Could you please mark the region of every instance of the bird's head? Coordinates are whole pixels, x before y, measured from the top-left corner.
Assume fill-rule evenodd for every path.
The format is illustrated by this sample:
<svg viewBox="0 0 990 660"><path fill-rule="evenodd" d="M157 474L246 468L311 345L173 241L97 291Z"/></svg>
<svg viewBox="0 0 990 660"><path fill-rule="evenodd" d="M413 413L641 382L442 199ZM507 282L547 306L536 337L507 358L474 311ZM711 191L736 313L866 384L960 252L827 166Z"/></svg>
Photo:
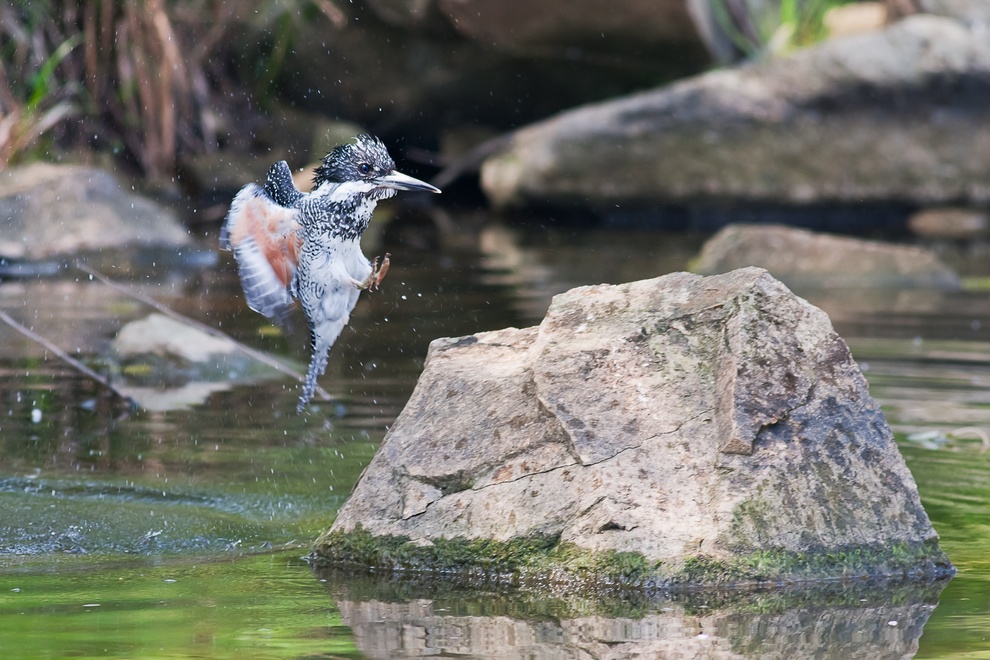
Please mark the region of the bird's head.
<svg viewBox="0 0 990 660"><path fill-rule="evenodd" d="M368 135L361 135L351 144L339 145L323 158L322 164L316 169L314 177L314 190L325 184L354 184L355 191L380 199L392 196L398 190L440 193L439 189L427 183L396 171L394 162L381 140L376 137Z"/></svg>

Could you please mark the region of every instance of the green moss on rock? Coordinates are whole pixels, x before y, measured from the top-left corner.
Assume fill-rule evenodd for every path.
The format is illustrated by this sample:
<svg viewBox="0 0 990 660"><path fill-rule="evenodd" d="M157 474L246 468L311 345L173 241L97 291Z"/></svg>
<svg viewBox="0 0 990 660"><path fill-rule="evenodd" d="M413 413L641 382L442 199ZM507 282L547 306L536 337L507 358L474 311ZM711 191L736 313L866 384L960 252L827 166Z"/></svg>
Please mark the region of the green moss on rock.
<svg viewBox="0 0 990 660"><path fill-rule="evenodd" d="M349 532L335 531L322 535L312 555L315 562L323 566L346 565L386 571L433 574L456 581L486 582L536 588L566 588L594 592L617 589L625 590L684 589L790 583L804 583L867 578L939 578L954 575L955 569L935 542L911 546L902 544L880 547L858 547L802 553L765 550L725 559L702 555L689 557L678 566L648 559L638 552L594 552L550 536L539 535L504 542L482 539L442 538L426 543L415 543L404 537L376 537L359 526Z"/></svg>

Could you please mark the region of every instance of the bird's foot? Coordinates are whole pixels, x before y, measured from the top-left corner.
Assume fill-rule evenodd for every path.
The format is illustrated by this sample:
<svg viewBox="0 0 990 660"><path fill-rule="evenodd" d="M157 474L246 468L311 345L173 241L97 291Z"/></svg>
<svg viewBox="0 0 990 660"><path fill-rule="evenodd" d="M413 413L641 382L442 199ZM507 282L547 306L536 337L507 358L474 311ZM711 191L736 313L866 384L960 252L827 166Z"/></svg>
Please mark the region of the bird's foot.
<svg viewBox="0 0 990 660"><path fill-rule="evenodd" d="M377 290L388 271L390 266L390 254L386 253L384 257L380 262L377 256L372 263L373 269L365 281L357 284L358 289Z"/></svg>

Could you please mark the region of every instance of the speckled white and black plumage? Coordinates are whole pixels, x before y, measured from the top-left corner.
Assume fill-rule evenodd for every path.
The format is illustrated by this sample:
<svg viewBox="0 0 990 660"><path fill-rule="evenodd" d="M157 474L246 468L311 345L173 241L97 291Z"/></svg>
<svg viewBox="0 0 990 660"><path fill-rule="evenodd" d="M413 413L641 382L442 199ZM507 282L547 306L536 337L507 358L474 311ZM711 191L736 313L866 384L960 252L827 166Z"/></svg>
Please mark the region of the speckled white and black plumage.
<svg viewBox="0 0 990 660"><path fill-rule="evenodd" d="M303 216L307 224L324 226L333 237L348 240L359 239L368 226L377 202L395 196L397 188L379 186L378 179L395 172L395 164L381 141L375 137L363 135L356 138L355 143L335 147L323 160L314 175L314 191L303 200L304 211Z"/></svg>
<svg viewBox="0 0 990 660"><path fill-rule="evenodd" d="M284 160L271 168L264 188L249 183L236 196L221 234L221 246L234 250L249 306L269 317L280 318L292 297L299 298L310 330L313 353L297 409L301 411L314 394L319 376L325 372L329 351L347 323L362 289L378 285L373 264L362 254L359 243L378 201L394 196L398 190L440 191L428 184L399 173L380 139L362 134L353 143L333 148L315 172L313 192L306 194L297 191Z"/></svg>

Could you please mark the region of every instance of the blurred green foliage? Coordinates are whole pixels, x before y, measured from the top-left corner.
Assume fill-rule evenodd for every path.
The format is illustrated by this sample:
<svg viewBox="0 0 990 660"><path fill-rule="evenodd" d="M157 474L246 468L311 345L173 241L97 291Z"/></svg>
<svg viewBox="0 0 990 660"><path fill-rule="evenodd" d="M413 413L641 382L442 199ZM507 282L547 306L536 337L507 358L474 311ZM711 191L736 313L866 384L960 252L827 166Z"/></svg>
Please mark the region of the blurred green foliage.
<svg viewBox="0 0 990 660"><path fill-rule="evenodd" d="M750 58L770 53L778 53L819 42L829 36L824 17L834 8L851 3L856 0L708 0L710 13L722 36L729 41L732 47L744 57Z"/></svg>

